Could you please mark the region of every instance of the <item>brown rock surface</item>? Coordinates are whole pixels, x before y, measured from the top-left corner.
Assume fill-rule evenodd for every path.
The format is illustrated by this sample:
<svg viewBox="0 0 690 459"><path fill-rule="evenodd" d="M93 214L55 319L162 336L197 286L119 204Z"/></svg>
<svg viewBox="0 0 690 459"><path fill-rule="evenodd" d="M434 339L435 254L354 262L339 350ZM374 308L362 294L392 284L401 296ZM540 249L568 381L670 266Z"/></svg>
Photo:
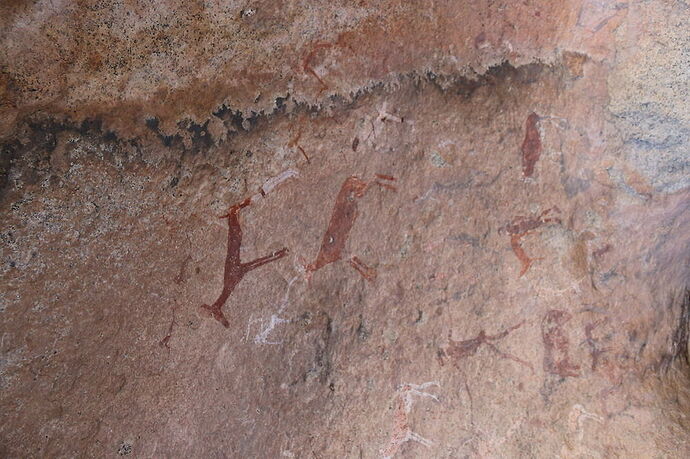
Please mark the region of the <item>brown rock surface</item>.
<svg viewBox="0 0 690 459"><path fill-rule="evenodd" d="M690 143L688 5L682 1L340 1L169 2L45 0L4 2L0 8L0 335L0 454L4 457L373 457L688 457L690 278Z"/></svg>

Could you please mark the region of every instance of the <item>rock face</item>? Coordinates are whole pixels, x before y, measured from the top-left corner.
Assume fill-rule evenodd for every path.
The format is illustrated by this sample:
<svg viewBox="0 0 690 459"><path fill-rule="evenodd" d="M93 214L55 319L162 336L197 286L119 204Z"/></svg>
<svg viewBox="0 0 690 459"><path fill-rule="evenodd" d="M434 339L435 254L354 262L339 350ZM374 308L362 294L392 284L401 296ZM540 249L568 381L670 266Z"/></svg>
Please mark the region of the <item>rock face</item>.
<svg viewBox="0 0 690 459"><path fill-rule="evenodd" d="M3 457L364 457L688 457L690 278L690 143L688 5L685 1L345 1L65 2L4 2L0 9L0 238L2 242L0 265L0 451Z"/></svg>

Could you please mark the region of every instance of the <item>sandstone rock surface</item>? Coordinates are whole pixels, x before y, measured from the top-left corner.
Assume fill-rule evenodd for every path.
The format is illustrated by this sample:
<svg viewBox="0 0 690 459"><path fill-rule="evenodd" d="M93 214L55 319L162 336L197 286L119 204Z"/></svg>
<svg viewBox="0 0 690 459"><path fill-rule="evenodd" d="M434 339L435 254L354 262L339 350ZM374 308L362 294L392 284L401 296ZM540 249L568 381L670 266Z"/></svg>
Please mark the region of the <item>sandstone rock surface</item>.
<svg viewBox="0 0 690 459"><path fill-rule="evenodd" d="M7 1L0 6L0 388L0 452L3 457L439 457L688 457L690 394L688 362L690 219L689 5L683 1L335 1Z"/></svg>

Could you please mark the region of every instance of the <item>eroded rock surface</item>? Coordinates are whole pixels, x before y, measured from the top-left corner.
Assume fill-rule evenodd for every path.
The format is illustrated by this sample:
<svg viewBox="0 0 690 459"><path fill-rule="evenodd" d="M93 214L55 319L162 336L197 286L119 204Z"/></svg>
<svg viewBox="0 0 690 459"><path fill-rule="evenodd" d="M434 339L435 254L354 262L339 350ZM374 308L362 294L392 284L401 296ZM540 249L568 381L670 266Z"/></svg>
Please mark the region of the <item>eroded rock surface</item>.
<svg viewBox="0 0 690 459"><path fill-rule="evenodd" d="M84 456L197 457L688 457L688 357L690 220L687 4L681 1L455 2L153 2L53 2L8 2L1 7L0 123L2 127L1 194L0 339L0 452L7 457Z"/></svg>

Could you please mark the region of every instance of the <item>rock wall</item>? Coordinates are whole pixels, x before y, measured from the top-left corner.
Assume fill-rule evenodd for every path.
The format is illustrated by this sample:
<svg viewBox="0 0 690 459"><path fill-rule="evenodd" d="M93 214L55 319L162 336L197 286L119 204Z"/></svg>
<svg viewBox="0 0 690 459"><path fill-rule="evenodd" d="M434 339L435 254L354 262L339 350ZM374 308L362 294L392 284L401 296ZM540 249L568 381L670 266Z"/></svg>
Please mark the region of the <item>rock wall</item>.
<svg viewBox="0 0 690 459"><path fill-rule="evenodd" d="M682 1L343 1L180 1L6 1L0 8L0 241L0 410L0 452L7 457L434 457L688 457L688 361L690 218L688 4Z"/></svg>

